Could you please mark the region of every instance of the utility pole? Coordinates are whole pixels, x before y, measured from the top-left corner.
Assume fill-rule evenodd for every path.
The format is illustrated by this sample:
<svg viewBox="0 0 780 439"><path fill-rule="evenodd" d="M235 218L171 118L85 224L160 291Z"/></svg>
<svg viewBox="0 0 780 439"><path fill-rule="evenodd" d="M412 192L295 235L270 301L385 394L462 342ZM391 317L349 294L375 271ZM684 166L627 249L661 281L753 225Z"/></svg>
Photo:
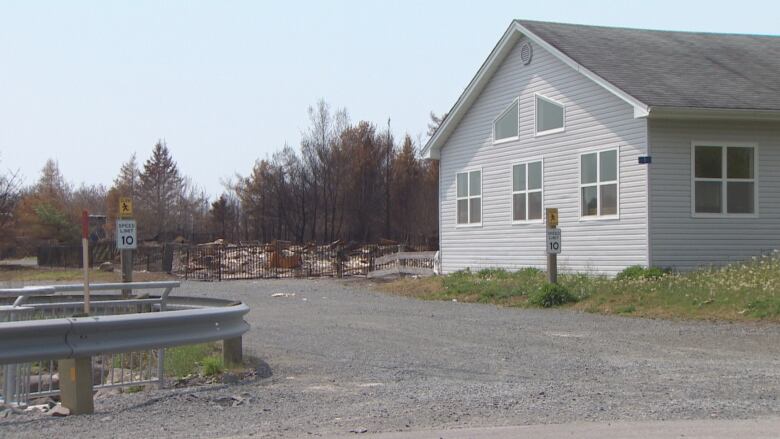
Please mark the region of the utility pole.
<svg viewBox="0 0 780 439"><path fill-rule="evenodd" d="M391 119L388 117L387 126L386 157L385 196L385 238L390 240L390 199L391 191L390 193L391 175L391 153L393 149L391 131Z"/></svg>

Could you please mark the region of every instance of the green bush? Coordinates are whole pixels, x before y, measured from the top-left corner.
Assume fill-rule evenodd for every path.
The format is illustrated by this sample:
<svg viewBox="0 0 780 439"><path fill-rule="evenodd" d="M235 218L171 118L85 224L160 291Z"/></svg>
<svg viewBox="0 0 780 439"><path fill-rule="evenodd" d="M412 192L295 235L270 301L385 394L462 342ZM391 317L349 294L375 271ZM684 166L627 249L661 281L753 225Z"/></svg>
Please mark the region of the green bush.
<svg viewBox="0 0 780 439"><path fill-rule="evenodd" d="M212 376L221 374L224 370L224 365L221 357L216 356L212 356L203 359L202 366L202 376Z"/></svg>
<svg viewBox="0 0 780 439"><path fill-rule="evenodd" d="M563 285L547 283L541 287L541 289L530 297L529 302L534 305L546 308L558 306L577 301L577 297L572 294Z"/></svg>
<svg viewBox="0 0 780 439"><path fill-rule="evenodd" d="M648 268L638 265L634 265L628 267L619 273L616 277L617 280L642 279L656 279L664 276L667 272L657 267L652 267Z"/></svg>

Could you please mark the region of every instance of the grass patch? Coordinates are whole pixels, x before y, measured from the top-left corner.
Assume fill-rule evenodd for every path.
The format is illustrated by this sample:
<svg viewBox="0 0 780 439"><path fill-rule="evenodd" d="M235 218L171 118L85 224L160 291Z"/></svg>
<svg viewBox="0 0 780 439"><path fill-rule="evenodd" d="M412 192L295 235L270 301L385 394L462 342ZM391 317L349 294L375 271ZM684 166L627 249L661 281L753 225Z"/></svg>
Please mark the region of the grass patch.
<svg viewBox="0 0 780 439"><path fill-rule="evenodd" d="M201 344L179 346L166 349L164 363L165 372L167 376L182 378L187 376L200 374L209 375L219 374L224 369L219 356L221 352L220 346L216 343L205 343ZM207 366L210 373L206 374ZM219 359L219 364L215 359ZM214 371L219 368L219 372Z"/></svg>
<svg viewBox="0 0 780 439"><path fill-rule="evenodd" d="M0 265L0 282L12 284L17 284L30 285L39 282L72 282L77 283L83 281L83 270L76 268L49 268L27 267L15 267L11 268ZM90 282L121 282L121 271L105 272L97 270L90 270ZM144 281L169 280L175 278L171 275L164 273L134 272L133 277L133 281Z"/></svg>
<svg viewBox="0 0 780 439"><path fill-rule="evenodd" d="M225 369L224 365L223 360L220 356L210 356L203 359L202 364L202 368L201 372L203 376L212 376L221 374Z"/></svg>
<svg viewBox="0 0 780 439"><path fill-rule="evenodd" d="M656 268L630 267L614 278L579 274L559 274L559 288L548 285L544 273L536 269L523 269L512 272L499 269L491 269L474 272L467 270L444 276L421 279L408 278L381 284L379 288L385 291L430 300L453 300L523 307L541 307L562 306L589 312L659 318L708 319L738 321L746 320L780 322L780 261L775 257L765 257L720 268L711 268L683 274L673 273Z"/></svg>

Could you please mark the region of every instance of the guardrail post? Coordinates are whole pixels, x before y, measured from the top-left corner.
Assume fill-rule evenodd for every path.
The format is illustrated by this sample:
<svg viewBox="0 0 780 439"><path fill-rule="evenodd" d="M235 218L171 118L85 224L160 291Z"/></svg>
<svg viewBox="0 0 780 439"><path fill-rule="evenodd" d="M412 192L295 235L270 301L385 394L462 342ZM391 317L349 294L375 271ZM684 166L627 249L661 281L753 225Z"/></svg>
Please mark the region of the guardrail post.
<svg viewBox="0 0 780 439"><path fill-rule="evenodd" d="M225 365L239 365L243 363L242 337L235 337L237 338L226 339L222 341L223 347L223 361Z"/></svg>
<svg viewBox="0 0 780 439"><path fill-rule="evenodd" d="M70 410L70 413L75 415L82 414L90 414L94 413L93 389L92 374L92 363L90 357L81 357L77 358L58 360L58 367L60 374L60 396L62 405Z"/></svg>

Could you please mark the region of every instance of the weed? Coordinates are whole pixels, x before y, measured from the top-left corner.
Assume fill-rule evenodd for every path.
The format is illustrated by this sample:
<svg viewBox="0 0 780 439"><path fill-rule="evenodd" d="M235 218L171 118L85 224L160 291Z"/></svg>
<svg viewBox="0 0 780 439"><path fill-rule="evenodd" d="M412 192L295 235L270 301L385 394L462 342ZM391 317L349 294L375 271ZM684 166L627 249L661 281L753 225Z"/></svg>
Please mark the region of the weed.
<svg viewBox="0 0 780 439"><path fill-rule="evenodd" d="M222 358L218 356L211 356L203 359L202 364L202 376L212 376L221 374L224 370L224 364Z"/></svg>
<svg viewBox="0 0 780 439"><path fill-rule="evenodd" d="M177 377L183 377L198 373L198 365L203 364L206 359L220 350L216 343L205 343L201 344L179 346L167 349L165 353L165 367L166 375Z"/></svg>
<svg viewBox="0 0 780 439"><path fill-rule="evenodd" d="M529 302L534 305L546 308L558 306L568 303L576 302L577 298L569 292L567 288L558 284L547 283L536 293L530 297Z"/></svg>

